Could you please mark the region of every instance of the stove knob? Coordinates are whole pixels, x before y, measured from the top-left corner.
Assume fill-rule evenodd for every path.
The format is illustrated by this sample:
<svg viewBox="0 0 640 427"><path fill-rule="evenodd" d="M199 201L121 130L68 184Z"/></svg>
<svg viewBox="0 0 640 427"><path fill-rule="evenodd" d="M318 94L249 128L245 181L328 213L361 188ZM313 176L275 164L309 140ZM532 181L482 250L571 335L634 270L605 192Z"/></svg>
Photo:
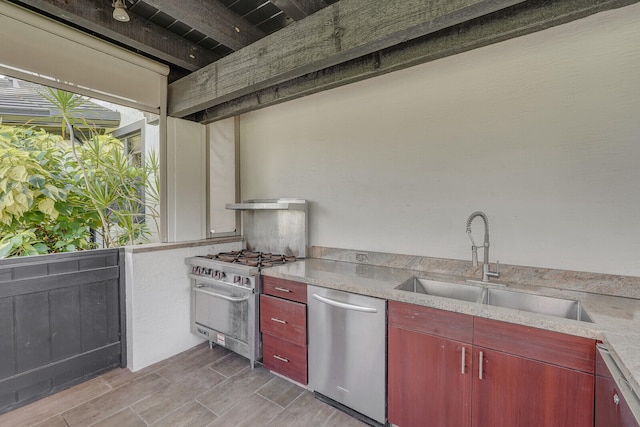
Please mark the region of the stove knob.
<svg viewBox="0 0 640 427"><path fill-rule="evenodd" d="M235 284L241 284L242 280L242 277L237 275L234 275L233 282Z"/></svg>
<svg viewBox="0 0 640 427"><path fill-rule="evenodd" d="M250 287L251 285L251 281L249 277L245 277L243 281L243 285Z"/></svg>
<svg viewBox="0 0 640 427"><path fill-rule="evenodd" d="M222 272L224 271L219 271L218 274L218 279L221 280L225 279L226 277L226 273Z"/></svg>

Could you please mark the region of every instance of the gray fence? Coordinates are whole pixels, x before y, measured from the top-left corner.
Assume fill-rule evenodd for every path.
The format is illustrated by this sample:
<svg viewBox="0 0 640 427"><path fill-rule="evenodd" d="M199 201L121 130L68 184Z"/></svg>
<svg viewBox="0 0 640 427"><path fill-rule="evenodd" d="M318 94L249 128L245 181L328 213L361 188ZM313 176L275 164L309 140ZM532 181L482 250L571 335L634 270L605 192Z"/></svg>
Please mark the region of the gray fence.
<svg viewBox="0 0 640 427"><path fill-rule="evenodd" d="M126 365L125 355L124 252L121 248L0 260L0 414L90 378L115 367Z"/></svg>

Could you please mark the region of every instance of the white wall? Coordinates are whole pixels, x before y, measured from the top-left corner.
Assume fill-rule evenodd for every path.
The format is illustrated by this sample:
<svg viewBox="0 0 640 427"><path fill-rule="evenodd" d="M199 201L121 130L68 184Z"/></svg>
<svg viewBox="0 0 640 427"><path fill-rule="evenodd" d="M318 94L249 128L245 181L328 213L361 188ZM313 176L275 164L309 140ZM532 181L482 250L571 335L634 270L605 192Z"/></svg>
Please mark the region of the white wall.
<svg viewBox="0 0 640 427"><path fill-rule="evenodd" d="M126 269L126 314L127 358L128 368L135 371L184 351L204 341L190 332L190 289L189 268L184 262L185 258L193 256L242 249L242 242L221 244L132 253L136 248L127 248L125 265Z"/></svg>
<svg viewBox="0 0 640 427"><path fill-rule="evenodd" d="M470 243L465 232L466 219L475 209L487 212L491 227L491 260L513 264L640 276L640 4L634 5L540 32L241 116L241 190L243 199L287 196L304 197L313 202L310 215L310 241L316 245L470 260ZM473 229L477 241L482 240L479 218Z"/></svg>

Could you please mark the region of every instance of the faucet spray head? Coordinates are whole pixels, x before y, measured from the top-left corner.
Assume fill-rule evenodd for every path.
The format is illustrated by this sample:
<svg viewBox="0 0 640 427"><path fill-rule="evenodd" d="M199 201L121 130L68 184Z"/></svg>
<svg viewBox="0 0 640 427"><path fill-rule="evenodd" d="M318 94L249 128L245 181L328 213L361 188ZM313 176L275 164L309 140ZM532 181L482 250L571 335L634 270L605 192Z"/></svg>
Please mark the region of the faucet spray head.
<svg viewBox="0 0 640 427"><path fill-rule="evenodd" d="M466 227L466 231L471 241L472 245L472 263L473 267L478 266L478 259L477 252L478 246L473 239L471 225L475 217L479 216L483 219L485 227L485 240L483 246L485 253L485 257L487 256L487 252L489 244L488 227L488 220L485 214L481 211L477 211L472 213L467 220ZM486 260L485 263L489 263Z"/></svg>

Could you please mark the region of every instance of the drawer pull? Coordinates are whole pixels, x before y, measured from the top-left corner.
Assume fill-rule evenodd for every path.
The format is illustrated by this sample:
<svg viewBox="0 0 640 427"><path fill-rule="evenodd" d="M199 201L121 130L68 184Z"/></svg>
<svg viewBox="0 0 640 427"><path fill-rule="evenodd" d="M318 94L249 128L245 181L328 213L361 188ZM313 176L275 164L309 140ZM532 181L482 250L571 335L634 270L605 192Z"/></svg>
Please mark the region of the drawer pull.
<svg viewBox="0 0 640 427"><path fill-rule="evenodd" d="M466 347L462 346L462 349L461 374L465 375L465 363Z"/></svg>
<svg viewBox="0 0 640 427"><path fill-rule="evenodd" d="M484 359L483 353L481 350L479 353L479 379L482 380L483 378L483 357Z"/></svg>
<svg viewBox="0 0 640 427"><path fill-rule="evenodd" d="M282 324L286 324L287 322L284 320L283 320L276 318L271 318L272 321L277 322Z"/></svg>
<svg viewBox="0 0 640 427"><path fill-rule="evenodd" d="M289 289L278 287L274 287L274 289L282 292L290 293L291 291Z"/></svg>
<svg viewBox="0 0 640 427"><path fill-rule="evenodd" d="M288 363L289 363L289 360L283 357L277 355L273 355L274 358L283 362Z"/></svg>

